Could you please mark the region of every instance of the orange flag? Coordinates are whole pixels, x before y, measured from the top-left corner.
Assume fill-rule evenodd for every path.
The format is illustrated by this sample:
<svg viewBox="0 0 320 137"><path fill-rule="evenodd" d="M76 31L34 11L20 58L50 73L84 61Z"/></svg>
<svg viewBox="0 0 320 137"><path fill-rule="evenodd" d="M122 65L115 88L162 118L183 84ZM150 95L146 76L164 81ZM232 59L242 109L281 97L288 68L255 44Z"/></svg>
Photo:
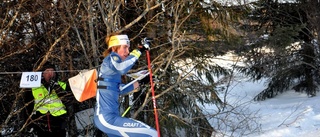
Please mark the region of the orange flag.
<svg viewBox="0 0 320 137"><path fill-rule="evenodd" d="M81 72L77 75L68 79L70 86L70 87L75 98L80 102L82 102L86 100L96 96L97 84L96 79L97 81L97 71L96 69L92 69L84 72Z"/></svg>

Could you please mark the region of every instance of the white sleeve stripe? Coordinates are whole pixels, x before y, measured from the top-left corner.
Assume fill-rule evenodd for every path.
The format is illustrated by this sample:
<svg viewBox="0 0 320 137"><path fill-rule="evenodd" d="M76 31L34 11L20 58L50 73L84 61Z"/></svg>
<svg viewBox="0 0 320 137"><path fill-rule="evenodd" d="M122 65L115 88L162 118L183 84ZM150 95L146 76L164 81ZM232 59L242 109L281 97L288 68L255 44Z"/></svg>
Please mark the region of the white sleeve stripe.
<svg viewBox="0 0 320 137"><path fill-rule="evenodd" d="M134 64L134 63L137 59L136 58L132 58L123 62L119 63L115 61L111 58L111 62L116 69L120 71L124 70L129 66Z"/></svg>

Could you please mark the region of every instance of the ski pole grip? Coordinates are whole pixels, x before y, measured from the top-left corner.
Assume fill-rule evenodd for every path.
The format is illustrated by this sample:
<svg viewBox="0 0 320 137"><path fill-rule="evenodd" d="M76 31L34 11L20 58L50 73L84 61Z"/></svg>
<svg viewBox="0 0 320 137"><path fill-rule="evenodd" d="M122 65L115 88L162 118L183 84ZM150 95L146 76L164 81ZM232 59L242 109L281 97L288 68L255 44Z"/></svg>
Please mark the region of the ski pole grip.
<svg viewBox="0 0 320 137"><path fill-rule="evenodd" d="M153 38L144 37L146 38L142 39L145 41L143 42L149 42L153 41Z"/></svg>
<svg viewBox="0 0 320 137"><path fill-rule="evenodd" d="M143 38L141 42L144 48L148 49L149 51L150 47L150 45L152 44L150 44L153 40L153 38L150 38L146 37L144 38Z"/></svg>

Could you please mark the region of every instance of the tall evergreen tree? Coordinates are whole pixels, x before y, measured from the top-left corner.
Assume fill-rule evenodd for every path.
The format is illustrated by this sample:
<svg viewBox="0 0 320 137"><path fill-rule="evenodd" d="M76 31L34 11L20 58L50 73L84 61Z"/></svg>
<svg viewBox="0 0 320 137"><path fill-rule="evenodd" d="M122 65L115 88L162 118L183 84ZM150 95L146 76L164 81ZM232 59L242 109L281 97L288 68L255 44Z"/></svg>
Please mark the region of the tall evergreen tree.
<svg viewBox="0 0 320 137"><path fill-rule="evenodd" d="M310 23L310 19L308 15L308 11L304 5L310 3L305 1L299 1L296 3L282 3L270 0L271 1L260 1L254 4L256 8L252 13L250 17L252 22L257 25L249 27L252 28L250 32L262 37L257 37L242 49L241 53L248 58L248 62L252 66L249 68L242 68L241 71L258 79L264 76L266 77L270 77L268 87L256 96L254 100L263 100L267 98L271 98L285 91L292 89L299 92L305 92L310 96L315 96L319 79L317 60L315 49L316 45L312 42L315 37L314 29Z"/></svg>

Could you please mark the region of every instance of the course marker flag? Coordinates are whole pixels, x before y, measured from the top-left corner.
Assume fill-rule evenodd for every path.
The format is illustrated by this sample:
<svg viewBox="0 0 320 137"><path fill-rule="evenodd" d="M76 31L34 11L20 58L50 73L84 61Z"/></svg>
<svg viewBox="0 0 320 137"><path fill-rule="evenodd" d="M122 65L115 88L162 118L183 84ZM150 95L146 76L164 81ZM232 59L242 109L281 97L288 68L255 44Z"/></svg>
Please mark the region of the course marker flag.
<svg viewBox="0 0 320 137"><path fill-rule="evenodd" d="M97 84L96 79L97 81L97 70L95 69L90 69L92 70L88 70L81 72L77 75L68 79L72 92L76 99L80 102L82 102L95 96L96 96Z"/></svg>

